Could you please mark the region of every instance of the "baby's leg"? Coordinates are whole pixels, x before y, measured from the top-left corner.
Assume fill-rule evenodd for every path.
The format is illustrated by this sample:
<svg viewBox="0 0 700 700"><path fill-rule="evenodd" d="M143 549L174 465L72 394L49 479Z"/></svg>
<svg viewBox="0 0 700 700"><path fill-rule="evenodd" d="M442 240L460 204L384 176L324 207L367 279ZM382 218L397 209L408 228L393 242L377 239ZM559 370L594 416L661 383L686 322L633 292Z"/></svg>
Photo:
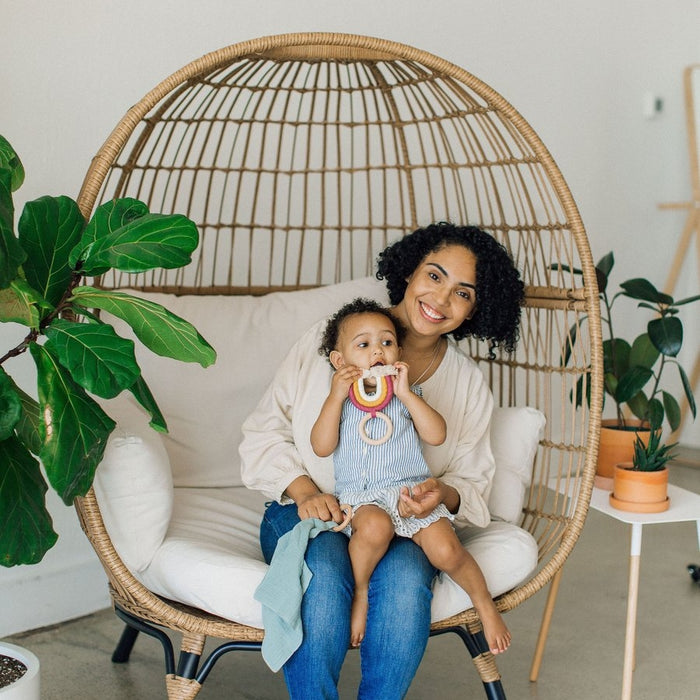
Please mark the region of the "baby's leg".
<svg viewBox="0 0 700 700"><path fill-rule="evenodd" d="M388 514L378 506L364 505L355 511L352 521L352 533L349 544L349 553L355 581L355 589L351 613L351 646L358 647L364 637L368 607L368 588L370 578L376 566L386 552L394 534L394 527Z"/></svg>
<svg viewBox="0 0 700 700"><path fill-rule="evenodd" d="M497 654L505 651L510 644L511 635L493 601L480 568L473 558L463 547L449 521L444 517L415 534L414 539L423 550L433 566L445 572L468 593L481 620L487 642L492 653Z"/></svg>

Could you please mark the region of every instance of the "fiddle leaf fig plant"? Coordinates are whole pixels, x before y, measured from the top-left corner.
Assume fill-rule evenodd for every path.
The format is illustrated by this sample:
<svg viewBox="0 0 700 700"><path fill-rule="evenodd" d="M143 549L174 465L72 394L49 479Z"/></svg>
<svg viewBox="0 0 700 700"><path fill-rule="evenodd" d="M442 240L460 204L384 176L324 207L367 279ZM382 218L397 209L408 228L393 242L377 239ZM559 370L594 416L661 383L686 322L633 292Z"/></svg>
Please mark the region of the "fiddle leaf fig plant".
<svg viewBox="0 0 700 700"><path fill-rule="evenodd" d="M661 427L665 420L673 432L681 425L681 411L679 401L662 383L665 369L672 365L676 367L685 399L688 403L692 416L696 417L696 403L688 376L677 359L683 343L683 324L679 317L680 308L700 300L700 294L676 301L671 295L661 292L648 280L641 278L630 279L620 284L620 290L611 296L608 288L610 275L615 263L613 252L609 252L596 264L596 274L599 290L603 327L608 336L603 342L605 393L614 401L618 423L625 426L623 406L627 406L636 417L648 423L653 431ZM646 322L646 330L630 342L616 335L614 330L613 307L621 295L638 301L638 308L654 311L656 316ZM566 340L562 355L562 364L568 364L576 339L577 326L573 326ZM556 265L552 269L560 269L579 275L583 273L579 269ZM579 404L583 395L590 395L579 388L574 394Z"/></svg>
<svg viewBox="0 0 700 700"><path fill-rule="evenodd" d="M13 194L24 182L24 166L8 141L0 135L0 322L24 325L24 338L0 357L0 563L5 566L37 563L58 539L44 500L50 484L67 506L88 491L115 424L95 398L110 399L128 390L148 413L153 429L167 431L166 423L136 361L134 341L119 336L94 310L104 310L125 321L144 345L156 354L207 367L216 360L216 352L191 324L159 305L122 292L103 290L86 284L86 280L113 269L133 273L159 268L173 269L187 264L200 240L196 225L184 216L151 213L143 202L126 197L98 206L89 222L85 220L75 200L65 196L44 196L25 204L15 232ZM36 369L36 399L23 391L8 373L12 360L29 351Z"/></svg>

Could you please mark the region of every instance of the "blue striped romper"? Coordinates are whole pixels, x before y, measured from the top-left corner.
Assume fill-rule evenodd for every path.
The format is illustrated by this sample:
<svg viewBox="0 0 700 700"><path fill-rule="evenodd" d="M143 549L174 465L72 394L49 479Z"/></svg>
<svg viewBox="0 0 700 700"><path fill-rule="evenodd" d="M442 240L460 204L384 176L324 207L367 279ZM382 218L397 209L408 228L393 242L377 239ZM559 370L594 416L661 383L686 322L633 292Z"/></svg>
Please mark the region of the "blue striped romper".
<svg viewBox="0 0 700 700"><path fill-rule="evenodd" d="M381 508L389 514L397 535L410 538L418 531L443 517L454 519L444 504L440 504L425 518L399 516L398 504L401 487L411 487L432 476L422 454L420 439L408 411L402 402L395 396L383 410L393 423L393 435L381 445L370 445L362 440L358 431L359 423L366 414L346 398L342 409L338 444L333 455L337 497L340 503L352 505L353 511L364 504L372 504ZM372 418L365 425L367 435L374 440L380 438L387 430L386 423L379 418ZM413 387L413 392L422 397L420 387ZM342 531L351 535L351 524Z"/></svg>

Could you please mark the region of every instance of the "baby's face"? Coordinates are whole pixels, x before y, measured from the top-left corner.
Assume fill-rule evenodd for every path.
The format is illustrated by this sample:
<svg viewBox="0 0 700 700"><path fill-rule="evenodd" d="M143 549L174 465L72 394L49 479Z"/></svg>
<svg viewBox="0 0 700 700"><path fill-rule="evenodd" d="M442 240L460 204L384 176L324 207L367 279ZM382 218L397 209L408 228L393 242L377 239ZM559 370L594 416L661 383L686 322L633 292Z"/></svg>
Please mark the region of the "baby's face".
<svg viewBox="0 0 700 700"><path fill-rule="evenodd" d="M337 348L331 355L330 359L336 369L344 365L354 365L363 369L368 369L378 364L385 365L393 364L399 360L400 352L394 326L391 320L382 314L368 312L354 314L344 319L339 334Z"/></svg>

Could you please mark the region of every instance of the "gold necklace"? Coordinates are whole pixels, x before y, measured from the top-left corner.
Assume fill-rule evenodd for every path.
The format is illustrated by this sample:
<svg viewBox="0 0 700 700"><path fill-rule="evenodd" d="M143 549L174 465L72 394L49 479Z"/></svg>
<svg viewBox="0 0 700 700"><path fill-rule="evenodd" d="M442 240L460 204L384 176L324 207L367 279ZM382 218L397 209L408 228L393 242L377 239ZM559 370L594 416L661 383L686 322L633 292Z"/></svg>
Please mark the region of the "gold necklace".
<svg viewBox="0 0 700 700"><path fill-rule="evenodd" d="M416 380L410 386L414 387L419 384L419 383L423 378L430 370L433 366L437 357L438 352L440 348L442 342L442 338L440 338L434 349L430 362L428 365Z"/></svg>

